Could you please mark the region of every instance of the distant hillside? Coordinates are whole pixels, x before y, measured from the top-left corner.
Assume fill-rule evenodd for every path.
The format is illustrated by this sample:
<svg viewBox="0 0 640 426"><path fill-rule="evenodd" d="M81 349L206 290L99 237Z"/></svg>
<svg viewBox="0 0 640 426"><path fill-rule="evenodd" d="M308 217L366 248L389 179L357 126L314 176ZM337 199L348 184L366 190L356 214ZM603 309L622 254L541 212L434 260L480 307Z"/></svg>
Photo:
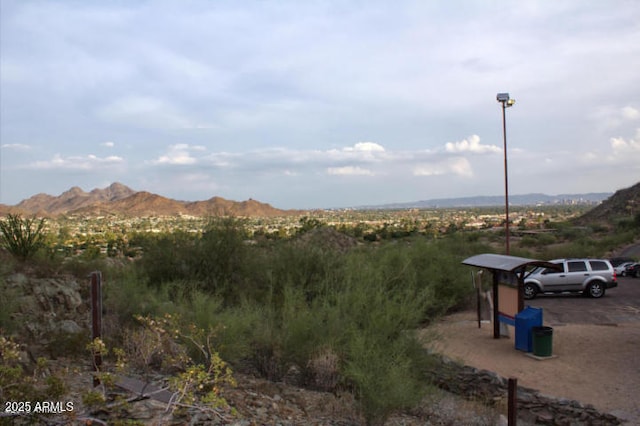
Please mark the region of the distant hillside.
<svg viewBox="0 0 640 426"><path fill-rule="evenodd" d="M58 196L54 196L46 194L37 194L21 202L15 206L0 205L0 214L14 213L33 214L43 216L55 216L66 214L93 215L154 216L168 216L187 215L204 217L209 216L273 217L299 214L303 211L293 210L281 210L252 199L240 202L227 200L220 197L214 197L205 201L188 202L174 200L144 191L135 191L120 183L115 183L104 189L97 189L87 192L78 187L74 187Z"/></svg>
<svg viewBox="0 0 640 426"><path fill-rule="evenodd" d="M580 217L576 221L583 224L598 222L610 222L615 219L632 217L640 213L640 182L628 188L619 190L603 202Z"/></svg>
<svg viewBox="0 0 640 426"><path fill-rule="evenodd" d="M479 196L454 198L431 199L412 202L389 204L374 206L362 206L361 208L399 209L408 208L443 208L466 207L480 207L503 206L505 202L504 194L501 196ZM611 193L564 194L554 195L549 195L538 193L521 195L509 195L509 205L551 205L574 204L597 204L609 197Z"/></svg>
<svg viewBox="0 0 640 426"><path fill-rule="evenodd" d="M56 197L48 194L38 194L20 202L16 207L19 209L32 214L39 214L54 215L66 213L85 208L99 202L109 202L119 200L133 195L135 191L119 183L115 183L104 189L95 189L88 193L76 186Z"/></svg>

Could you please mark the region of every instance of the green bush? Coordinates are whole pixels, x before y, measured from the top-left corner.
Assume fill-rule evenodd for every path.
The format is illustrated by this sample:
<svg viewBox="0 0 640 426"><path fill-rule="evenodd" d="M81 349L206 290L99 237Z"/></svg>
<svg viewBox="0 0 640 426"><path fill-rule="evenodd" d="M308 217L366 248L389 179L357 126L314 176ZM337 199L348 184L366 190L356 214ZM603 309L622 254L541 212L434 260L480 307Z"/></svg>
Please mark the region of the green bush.
<svg viewBox="0 0 640 426"><path fill-rule="evenodd" d="M0 220L0 244L18 259L24 261L34 256L36 252L44 246L45 236L45 219L27 218L22 218L20 215L8 214L5 219Z"/></svg>
<svg viewBox="0 0 640 426"><path fill-rule="evenodd" d="M188 261L189 267L196 279L200 281L205 291L222 295L229 302L237 301L236 297L235 286L242 283L244 275L243 271L247 257L247 246L244 242L247 238L247 233L242 221L232 218L224 218L220 219L211 219L201 237L196 242L193 255Z"/></svg>
<svg viewBox="0 0 640 426"><path fill-rule="evenodd" d="M194 273L190 268L190 260L194 254L196 241L194 236L182 231L178 231L168 234L164 234L156 236L139 236L137 242L142 247L143 253L141 258L138 262L148 283L156 288L160 288L163 283L181 280L189 280L194 278Z"/></svg>
<svg viewBox="0 0 640 426"><path fill-rule="evenodd" d="M419 373L421 366L425 364L426 356L424 352L416 350L414 341L409 338L401 338L389 343L372 333L352 335L348 347L349 355L344 368L344 375L352 385L367 425L383 425L390 414L401 409L405 409L415 406L424 396L427 389L425 380Z"/></svg>
<svg viewBox="0 0 640 426"><path fill-rule="evenodd" d="M300 384L334 392L340 387L353 390L369 423L382 422L391 412L413 405L423 394L426 379L417 373L424 364L425 355L412 330L454 308L465 306L472 293L468 271L460 262L467 256L488 250L474 237L459 233L443 239L416 237L354 248L346 252L328 245L319 246L296 240L267 241L257 245L246 245L243 224L237 221L213 221L200 237L179 233L150 238L143 243L144 253L138 264L122 270L112 279L107 300L115 305L122 321L130 320L134 314L153 315L177 313L201 329L215 330L214 343L223 358L240 370L249 366L271 379L282 380L295 370Z"/></svg>

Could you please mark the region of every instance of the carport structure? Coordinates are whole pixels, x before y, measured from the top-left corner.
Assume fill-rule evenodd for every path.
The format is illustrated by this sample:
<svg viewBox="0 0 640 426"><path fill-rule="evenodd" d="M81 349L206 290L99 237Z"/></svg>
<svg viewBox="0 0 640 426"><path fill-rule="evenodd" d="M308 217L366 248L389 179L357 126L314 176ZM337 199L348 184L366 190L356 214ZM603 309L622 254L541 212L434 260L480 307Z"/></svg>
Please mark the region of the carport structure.
<svg viewBox="0 0 640 426"><path fill-rule="evenodd" d="M489 254L476 255L465 259L462 263L469 266L477 267L489 270L492 274L493 321L493 334L495 339L500 338L500 325L501 317L505 319L503 322L511 323L517 313L521 312L524 308L524 280L527 273L527 268L540 266L549 268L558 269L558 265L544 261L507 255Z"/></svg>

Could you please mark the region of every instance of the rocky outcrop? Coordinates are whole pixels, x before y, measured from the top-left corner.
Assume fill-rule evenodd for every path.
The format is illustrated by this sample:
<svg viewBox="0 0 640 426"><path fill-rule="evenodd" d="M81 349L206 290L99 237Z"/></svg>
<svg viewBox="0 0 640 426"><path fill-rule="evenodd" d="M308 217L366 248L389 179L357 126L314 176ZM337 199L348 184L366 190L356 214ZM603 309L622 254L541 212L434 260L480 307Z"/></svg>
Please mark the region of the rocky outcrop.
<svg viewBox="0 0 640 426"><path fill-rule="evenodd" d="M88 300L88 284L83 289L76 279L67 276L54 278L34 278L21 273L6 276L4 289L12 303L8 307L18 340L27 344L31 357L52 355L45 352L45 348L50 348L60 343L60 338L78 336L90 340L90 304Z"/></svg>

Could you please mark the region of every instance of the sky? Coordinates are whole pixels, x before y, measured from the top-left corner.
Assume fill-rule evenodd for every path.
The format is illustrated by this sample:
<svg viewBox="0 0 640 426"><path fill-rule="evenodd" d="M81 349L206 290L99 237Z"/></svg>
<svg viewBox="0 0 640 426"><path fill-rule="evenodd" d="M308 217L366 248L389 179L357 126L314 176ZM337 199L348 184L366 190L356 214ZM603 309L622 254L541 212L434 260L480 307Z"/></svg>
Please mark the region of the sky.
<svg viewBox="0 0 640 426"><path fill-rule="evenodd" d="M286 209L338 208L479 195L504 195L505 186L503 110L495 95L506 91L517 103L505 111L509 194L545 193L549 195L615 191L640 182L640 4L637 0L477 1L393 0L291 0L72 1L0 0L0 203L13 205L40 192L56 196L76 185L86 191L120 182L137 191L147 191L178 200L196 201L218 196L237 201L253 199Z"/></svg>

